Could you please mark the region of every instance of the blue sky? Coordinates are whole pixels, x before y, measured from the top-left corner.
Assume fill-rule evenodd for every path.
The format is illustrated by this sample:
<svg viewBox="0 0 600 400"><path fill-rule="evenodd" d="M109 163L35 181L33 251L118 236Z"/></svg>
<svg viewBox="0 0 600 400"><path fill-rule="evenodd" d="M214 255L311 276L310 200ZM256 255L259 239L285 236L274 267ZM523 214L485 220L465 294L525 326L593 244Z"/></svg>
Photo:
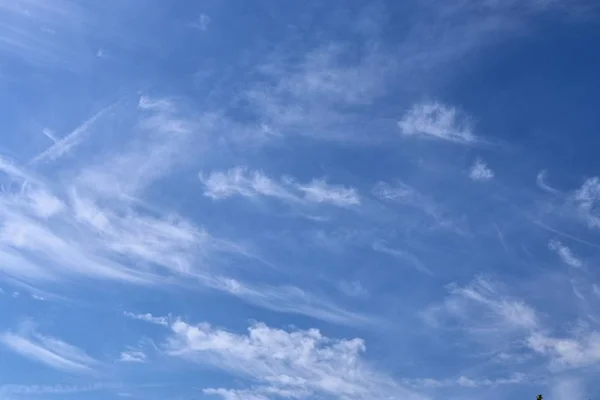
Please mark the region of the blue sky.
<svg viewBox="0 0 600 400"><path fill-rule="evenodd" d="M597 398L600 360L600 256L600 163L598 156L600 61L597 1L537 0L276 1L272 0L130 1L0 0L0 317L0 399L174 399L275 400L285 399L402 400L533 398L538 392L556 400Z"/></svg>

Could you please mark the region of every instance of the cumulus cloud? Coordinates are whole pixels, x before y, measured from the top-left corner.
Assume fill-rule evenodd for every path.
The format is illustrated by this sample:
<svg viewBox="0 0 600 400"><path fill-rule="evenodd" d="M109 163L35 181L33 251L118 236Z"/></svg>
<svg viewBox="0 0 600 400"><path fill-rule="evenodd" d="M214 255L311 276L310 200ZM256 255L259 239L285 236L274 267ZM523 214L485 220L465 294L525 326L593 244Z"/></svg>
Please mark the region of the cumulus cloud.
<svg viewBox="0 0 600 400"><path fill-rule="evenodd" d="M465 144L474 143L478 141L477 137L472 133L469 121L460 115L456 108L435 102L416 104L410 108L398 123L402 134L408 136L417 136L428 138L438 139Z"/></svg>
<svg viewBox="0 0 600 400"><path fill-rule="evenodd" d="M494 173L487 165L483 160L479 159L472 165L470 169L469 174L470 179L477 181L486 181L490 180L494 177Z"/></svg>
<svg viewBox="0 0 600 400"><path fill-rule="evenodd" d="M329 204L342 207L360 205L360 198L358 192L355 188L329 183L324 179L315 179L308 183L304 184L299 183L288 177L283 178L278 181L270 178L260 171L251 171L244 167L236 167L226 171L214 171L206 176L201 172L199 176L205 188L205 195L216 200L236 196L255 198L260 196L276 198L280 200L300 204L317 203Z"/></svg>
<svg viewBox="0 0 600 400"><path fill-rule="evenodd" d="M287 393L285 397L298 398L329 396L337 398L376 399L399 397L406 399L419 399L423 398L386 375L376 370L363 360L362 355L366 349L362 339L333 339L325 337L317 329L288 331L272 328L260 323L251 326L246 334L238 334L214 327L206 323L193 326L181 320L172 324L172 333L167 343L168 354L211 366L250 380L253 384L249 389L233 390L225 388L207 389L205 393L219 396L225 399L262 399L274 395Z"/></svg>

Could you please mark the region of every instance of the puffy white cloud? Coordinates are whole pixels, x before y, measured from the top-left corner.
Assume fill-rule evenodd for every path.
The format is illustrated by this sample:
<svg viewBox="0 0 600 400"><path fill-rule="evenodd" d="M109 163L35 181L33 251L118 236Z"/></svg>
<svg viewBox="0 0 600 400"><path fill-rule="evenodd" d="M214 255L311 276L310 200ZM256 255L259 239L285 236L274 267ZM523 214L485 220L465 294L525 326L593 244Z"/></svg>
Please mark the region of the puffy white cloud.
<svg viewBox="0 0 600 400"><path fill-rule="evenodd" d="M486 181L490 180L494 177L494 173L487 165L482 159L478 159L473 165L470 169L469 176L472 180L477 181Z"/></svg>

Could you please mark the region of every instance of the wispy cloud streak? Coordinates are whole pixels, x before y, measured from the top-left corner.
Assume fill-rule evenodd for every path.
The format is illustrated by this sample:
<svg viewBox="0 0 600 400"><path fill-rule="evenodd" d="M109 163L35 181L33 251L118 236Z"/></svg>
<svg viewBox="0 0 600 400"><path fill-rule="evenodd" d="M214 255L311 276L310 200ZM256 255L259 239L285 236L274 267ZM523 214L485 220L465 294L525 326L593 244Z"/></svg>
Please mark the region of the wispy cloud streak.
<svg viewBox="0 0 600 400"><path fill-rule="evenodd" d="M205 188L205 196L218 200L234 196L240 196L249 198L264 197L271 197L287 202L299 204L320 203L343 207L360 205L360 198L358 192L355 188L329 183L324 179L315 179L308 183L304 184L299 183L289 177L285 177L277 181L267 176L262 171L251 171L244 167L236 167L226 171L214 171L207 175L200 173L199 177Z"/></svg>
<svg viewBox="0 0 600 400"><path fill-rule="evenodd" d="M98 361L89 356L82 350L72 345L58 339L34 333L28 336L7 332L0 335L0 342L7 348L22 356L35 362L43 364L51 368L76 373L88 373L93 372L94 368L99 364Z"/></svg>
<svg viewBox="0 0 600 400"><path fill-rule="evenodd" d="M411 136L436 139L465 144L477 143L478 139L472 132L469 121L464 117L463 118L454 107L444 105L436 102L417 104L410 108L398 123L401 133L406 136Z"/></svg>

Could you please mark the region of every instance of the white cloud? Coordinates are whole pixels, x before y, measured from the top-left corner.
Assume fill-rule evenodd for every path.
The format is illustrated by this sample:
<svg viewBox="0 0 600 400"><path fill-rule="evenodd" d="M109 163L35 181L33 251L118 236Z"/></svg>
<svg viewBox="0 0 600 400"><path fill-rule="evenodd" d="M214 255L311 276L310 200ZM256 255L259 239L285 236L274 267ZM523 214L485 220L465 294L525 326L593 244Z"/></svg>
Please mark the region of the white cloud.
<svg viewBox="0 0 600 400"><path fill-rule="evenodd" d="M136 200L142 188L167 172L171 165L170 155L166 160L153 161L153 173L146 174L129 166L144 153L138 149L132 155L125 153L114 157L129 160L125 163L108 163L106 168L101 164L77 174L76 182L68 182L65 187L56 187L43 183L41 179L28 179L30 174L8 162L0 163L0 167L14 180L27 183L27 189L1 198L0 219L0 268L12 279L33 284L40 284L63 281L75 277L109 280L148 285L185 283L185 278L205 287L225 292L257 305L278 311L303 314L338 323L365 323L369 319L336 306L330 301L290 286L283 287L239 282L233 279L226 279L204 268L207 259L223 253L243 257L250 256L242 246L214 237L179 216L158 211L152 206ZM143 106L150 111L166 109L171 113L169 102L143 100ZM273 195L270 187L259 179L253 187L261 193ZM43 201L31 202L29 193L44 193ZM174 131L168 126L169 132L177 135L183 133L178 122ZM298 190L299 199L308 203ZM151 148L148 154L155 154ZM152 126L153 131L160 127ZM237 282L232 285L225 282Z"/></svg>
<svg viewBox="0 0 600 400"><path fill-rule="evenodd" d="M464 287L453 285L449 287L450 295L440 304L429 308L422 314L426 321L433 326L441 326L454 323L471 333L480 336L485 339L491 338L495 335L499 335L499 339L515 334L521 335L536 331L539 327L539 318L535 310L523 302L505 295L501 292L495 283L482 277L478 277Z"/></svg>
<svg viewBox="0 0 600 400"><path fill-rule="evenodd" d="M134 112L134 127L126 125L137 136L148 139L136 141L123 151L113 153L90 166L85 163L74 168L69 164L65 179L49 182L0 157L0 169L10 181L13 191L0 195L0 268L11 280L30 285L44 285L84 277L90 279L111 280L140 285L185 284L190 281L197 285L225 292L257 305L281 312L303 314L337 323L367 323L370 319L337 306L328 300L291 286L264 285L259 282L243 283L230 278L222 278L215 268L205 268L208 261L223 253L236 257L254 257L241 246L212 236L186 219L158 208L142 200L145 188L168 174L184 159L195 127L206 127L202 121L186 116L173 100L142 97L132 110L114 109L120 113ZM226 176L226 180L233 176L232 184L265 196L273 196L309 204L319 201L337 204L354 203L353 191L341 186L319 183L313 193L311 184L305 185L306 194L299 189L297 183L283 178L278 184L259 174L242 175L238 181L235 172ZM103 127L113 118L107 114L99 117L98 124Z"/></svg>
<svg viewBox="0 0 600 400"><path fill-rule="evenodd" d="M347 296L352 297L361 298L365 298L369 297L369 292L360 282L355 280L356 281L343 281L338 284L339 290Z"/></svg>
<svg viewBox="0 0 600 400"><path fill-rule="evenodd" d="M478 159L473 165L470 169L469 174L470 179L477 181L486 181L490 180L494 177L494 173L487 165L483 160Z"/></svg>
<svg viewBox="0 0 600 400"><path fill-rule="evenodd" d="M69 372L78 373L88 373L93 372L93 368L98 365L97 361L88 355L82 350L72 345L58 339L38 334L34 332L28 335L6 332L0 335L0 343L7 348L24 357L52 368Z"/></svg>
<svg viewBox="0 0 600 400"><path fill-rule="evenodd" d="M98 384L80 385L24 385L8 384L0 385L0 398L4 399L8 396L14 395L21 396L35 396L53 394L69 394L99 391L116 387L116 385L97 383Z"/></svg>
<svg viewBox="0 0 600 400"><path fill-rule="evenodd" d="M413 254L407 251L399 249L393 249L388 247L382 243L376 241L371 248L376 251L390 255L398 259L406 262L410 268L413 268L422 273L430 275L433 275L432 271L417 257Z"/></svg>
<svg viewBox="0 0 600 400"><path fill-rule="evenodd" d="M123 351L120 355L119 361L121 362L132 363L144 363L147 361L147 357L145 353L139 350L126 350L128 351Z"/></svg>
<svg viewBox="0 0 600 400"><path fill-rule="evenodd" d="M263 324L257 324L250 327L247 334L238 334L213 327L208 324L191 325L178 320L172 326L172 334L166 347L169 354L218 368L252 381L255 385L241 391L225 389L208 389L205 393L218 395L227 400L247 398L258 399L268 398L270 394L287 393L291 398L324 397L363 399L377 399L390 398L419 399L424 398L407 389L388 376L374 369L361 358L365 348L364 342L359 339L332 339L325 337L316 329L288 331L271 328Z"/></svg>
<svg viewBox="0 0 600 400"><path fill-rule="evenodd" d="M551 240L548 245L548 248L556 253L564 263L572 267L581 267L583 264L583 262L573 254L570 248L564 245L558 240Z"/></svg>
<svg viewBox="0 0 600 400"><path fill-rule="evenodd" d="M385 78L393 68L394 60L381 52L377 46L347 46L337 43L317 47L298 57L294 54L283 52L276 52L265 58L266 62L259 66L256 71L260 76L260 83L252 85L245 93L245 97L260 121L262 127L268 127L269 137L284 135L302 135L328 140L351 140L360 137L364 140L372 140L355 126L355 122L366 123L354 113L343 110L369 103L385 92Z"/></svg>
<svg viewBox="0 0 600 400"><path fill-rule="evenodd" d="M190 133L196 124L194 118L183 114L171 100L142 97L135 108L127 108L128 102L121 102L122 107L110 108L123 117L133 113L133 123L128 118L123 130L129 129L139 141L91 166L85 163L70 163L64 179L46 182L43 177L39 177L7 160L0 157L0 169L10 181L21 185L6 185L11 189L0 196L0 268L13 279L38 283L63 280L75 276L115 280L138 284L166 283L164 272L174 278L199 274L205 257L215 252L243 253L240 247L213 237L187 220L171 213L158 211L154 206L138 199L147 186L170 172L173 167L185 157L182 151L189 143ZM62 154L66 144L79 143L82 135L94 127L101 128L119 119L105 109L87 121L71 134L69 140L59 141L35 161L50 161Z"/></svg>
<svg viewBox="0 0 600 400"><path fill-rule="evenodd" d="M600 212L598 211L600 203L600 179L597 177L593 177L586 180L580 188L574 193L573 200L581 216L587 223L590 228L600 228Z"/></svg>
<svg viewBox="0 0 600 400"><path fill-rule="evenodd" d="M375 318L354 311L350 311L333 303L328 299L311 293L294 286L253 285L229 278L222 278L210 283L213 287L227 292L252 304L276 311L304 315L338 324L351 325L375 325L380 322Z"/></svg>
<svg viewBox="0 0 600 400"><path fill-rule="evenodd" d="M536 179L536 183L539 188L550 193L554 193L555 194L560 192L556 189L550 186L547 182L547 172L546 170L542 170L537 174Z"/></svg>
<svg viewBox="0 0 600 400"><path fill-rule="evenodd" d="M315 179L306 184L300 184L289 178L283 178L279 181L273 180L260 171L251 171L244 167L236 167L223 172L215 171L206 176L200 172L199 177L205 188L205 195L216 200L236 196L241 196L249 198L254 198L259 196L270 197L293 203L324 203L342 207L361 204L357 189L340 185L327 183L324 179Z"/></svg>
<svg viewBox="0 0 600 400"><path fill-rule="evenodd" d="M43 128L42 130L42 134L49 138L52 142L56 143L58 141L55 136L55 134L51 129L47 128Z"/></svg>
<svg viewBox="0 0 600 400"><path fill-rule="evenodd" d="M600 363L600 333L588 326L585 322L580 326L574 328L568 336L559 337L550 335L550 330L544 327L538 314L533 308L523 302L504 295L497 284L480 277L464 287L450 286L451 295L446 298L442 304L428 308L422 315L427 323L436 328L445 329L462 329L489 346L491 351L495 353L501 350L499 360L512 365L516 362L531 362L534 356L548 360L551 370L555 371L572 368L584 367Z"/></svg>
<svg viewBox="0 0 600 400"><path fill-rule="evenodd" d="M530 336L527 341L528 346L536 352L549 358L552 365L556 367L579 367L591 365L600 362L600 333L593 331L576 335L572 338L560 338L550 337L542 333L536 333Z"/></svg>
<svg viewBox="0 0 600 400"><path fill-rule="evenodd" d="M374 196L382 200L393 202L400 205L407 206L420 211L434 221L433 225L437 228L449 229L458 233L464 233L460 223L449 216L445 208L434 199L422 193L417 189L401 181L397 181L392 184L384 182L379 182L373 187L372 192Z"/></svg>
<svg viewBox="0 0 600 400"><path fill-rule="evenodd" d="M511 376L506 378L499 378L493 379L477 377L479 378L470 378L463 376L461 376L455 379L446 379L442 380L429 378L407 380L403 380L403 383L409 386L420 389L424 388L433 389L452 387L474 388L495 387L505 385L514 385L528 382L527 376L520 373L516 373Z"/></svg>
<svg viewBox="0 0 600 400"><path fill-rule="evenodd" d="M244 167L236 167L225 171L213 171L207 176L201 173L199 175L201 181L205 187L205 195L214 199L221 199L230 197L236 195L246 197L253 197L260 196L273 197L290 201L301 201L298 197L292 193L290 188L283 182L278 183L273 180L260 171L251 171Z"/></svg>
<svg viewBox="0 0 600 400"><path fill-rule="evenodd" d="M357 190L354 188L348 188L344 186L328 184L324 179L316 179L308 184L302 185L297 185L297 189L305 194L304 198L309 202L320 203L327 203L338 206L351 206L360 204L360 199Z"/></svg>
<svg viewBox="0 0 600 400"><path fill-rule="evenodd" d="M583 399L587 398L585 391L585 387L583 381L578 378L569 377L565 378L562 377L558 379L555 379L552 385L552 398L558 400L564 400Z"/></svg>
<svg viewBox="0 0 600 400"><path fill-rule="evenodd" d="M32 159L31 163L35 164L38 163L51 162L63 156L69 152L75 147L80 144L87 134L88 135L92 129L93 131L94 124L115 107L116 103L104 108L98 112L63 138L56 140L53 145Z"/></svg>
<svg viewBox="0 0 600 400"><path fill-rule="evenodd" d="M203 390L203 393L207 395L216 396L221 398L224 400L271 400L267 395L261 394L262 388L253 389L249 390L239 390L219 388L209 388Z"/></svg>
<svg viewBox="0 0 600 400"><path fill-rule="evenodd" d="M423 103L414 105L403 117L398 123L401 130L402 134L409 136L419 136L445 140L460 143L476 143L478 140L471 130L469 122L465 118L461 117L455 108L435 102L431 103Z"/></svg>
<svg viewBox="0 0 600 400"><path fill-rule="evenodd" d="M161 317L153 316L153 315L149 313L143 314L137 314L128 312L124 312L125 316L130 318L158 325L167 326L169 325L169 318L165 317Z"/></svg>
<svg viewBox="0 0 600 400"><path fill-rule="evenodd" d="M30 206L32 210L38 217L47 218L59 213L65 208L64 203L56 197L43 189L29 190L25 186L24 190L31 203Z"/></svg>
<svg viewBox="0 0 600 400"><path fill-rule="evenodd" d="M211 18L207 15L203 13L202 13L192 25L194 27L202 31L204 31L208 30L209 25L211 22Z"/></svg>

